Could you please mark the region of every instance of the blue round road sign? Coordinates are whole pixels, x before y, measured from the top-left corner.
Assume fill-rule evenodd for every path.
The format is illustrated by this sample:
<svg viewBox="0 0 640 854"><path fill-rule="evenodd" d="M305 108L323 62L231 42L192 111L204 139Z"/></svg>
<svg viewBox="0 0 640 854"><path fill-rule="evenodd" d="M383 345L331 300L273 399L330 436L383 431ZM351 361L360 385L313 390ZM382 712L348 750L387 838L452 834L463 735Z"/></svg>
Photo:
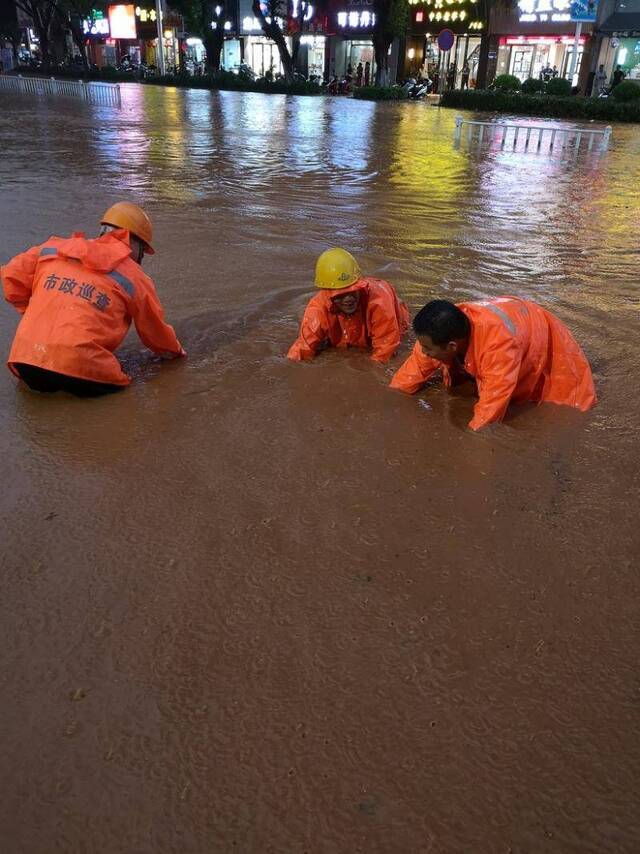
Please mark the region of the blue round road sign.
<svg viewBox="0 0 640 854"><path fill-rule="evenodd" d="M437 35L437 42L440 50L445 51L449 51L452 47L454 43L455 39L454 33L449 29L444 29Z"/></svg>

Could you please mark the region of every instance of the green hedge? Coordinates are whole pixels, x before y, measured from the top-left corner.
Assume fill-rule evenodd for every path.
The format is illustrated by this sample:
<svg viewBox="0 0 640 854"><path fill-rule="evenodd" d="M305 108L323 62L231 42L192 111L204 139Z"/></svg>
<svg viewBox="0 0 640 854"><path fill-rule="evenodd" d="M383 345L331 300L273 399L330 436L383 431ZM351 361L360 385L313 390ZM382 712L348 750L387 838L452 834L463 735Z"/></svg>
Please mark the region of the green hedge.
<svg viewBox="0 0 640 854"><path fill-rule="evenodd" d="M51 68L45 71L41 70L19 69L16 73L23 75L46 76L53 76L57 78L83 79L106 82L129 82L142 83L147 85L168 86L196 89L241 91L271 94L314 95L322 94L322 88L317 82L297 81L289 84L283 81L269 82L265 80L253 81L229 72L223 72L218 75L191 76L187 74L169 75L141 80L139 76L133 73L124 73L112 68L106 68L99 71L93 71L86 75L66 69Z"/></svg>
<svg viewBox="0 0 640 854"><path fill-rule="evenodd" d="M545 87L545 82L537 78L527 78L522 84L522 92L526 94L534 94L543 92Z"/></svg>
<svg viewBox="0 0 640 854"><path fill-rule="evenodd" d="M406 91L399 86L384 87L368 86L363 86L355 89L352 96L357 99L370 100L403 100L408 97Z"/></svg>
<svg viewBox="0 0 640 854"><path fill-rule="evenodd" d="M169 86L188 88L230 91L256 92L270 94L311 95L318 95L323 93L320 85L314 82L304 81L296 81L290 84L283 81L276 81L270 82L263 79L254 81L229 73L219 76L204 75L199 77L193 77L189 75L166 75L162 77L154 77L142 82L150 85Z"/></svg>
<svg viewBox="0 0 640 854"><path fill-rule="evenodd" d="M632 102L640 99L640 86L630 81L624 81L614 87L612 93L615 100L622 102Z"/></svg>
<svg viewBox="0 0 640 854"><path fill-rule="evenodd" d="M484 90L455 90L443 93L441 101L441 106L453 108L553 118L568 118L605 121L640 122L640 100L628 102L621 102L611 99L572 97L564 98L545 95L530 95L518 93L507 93Z"/></svg>
<svg viewBox="0 0 640 854"><path fill-rule="evenodd" d="M547 83L544 90L547 95L558 97L570 97L572 92L572 87L570 81L564 78L559 77L550 79Z"/></svg>
<svg viewBox="0 0 640 854"><path fill-rule="evenodd" d="M493 89L506 92L517 91L521 89L521 82L516 76L507 74L497 75L492 86Z"/></svg>

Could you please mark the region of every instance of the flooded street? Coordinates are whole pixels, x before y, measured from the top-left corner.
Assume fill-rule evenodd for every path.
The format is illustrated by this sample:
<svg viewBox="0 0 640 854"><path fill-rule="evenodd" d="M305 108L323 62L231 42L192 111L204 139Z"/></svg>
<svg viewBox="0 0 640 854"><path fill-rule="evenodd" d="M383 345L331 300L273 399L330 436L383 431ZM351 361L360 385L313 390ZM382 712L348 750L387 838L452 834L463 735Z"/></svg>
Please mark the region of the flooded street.
<svg viewBox="0 0 640 854"><path fill-rule="evenodd" d="M120 354L135 383L117 396L92 400L31 394L0 370L0 445L3 529L0 578L1 834L7 854L63 852L306 854L567 854L637 852L640 848L639 548L638 259L640 128L615 125L609 153L577 158L452 147L455 112L426 106L176 90L123 86L123 110L0 93L0 263L53 233L94 232L106 206L124 197L145 205L155 223L157 255L144 261L189 359L160 366L132 333ZM550 405L512 409L505 423L478 435L465 430L474 402L472 390L429 389L413 398L391 391L387 384L412 342L386 367L360 353L329 353L301 366L284 358L313 285L315 257L334 243L353 251L366 274L391 280L413 312L434 296L461 300L514 294L538 301L566 322L592 363L600 404L588 414ZM19 316L6 304L0 311L0 350L7 355Z"/></svg>

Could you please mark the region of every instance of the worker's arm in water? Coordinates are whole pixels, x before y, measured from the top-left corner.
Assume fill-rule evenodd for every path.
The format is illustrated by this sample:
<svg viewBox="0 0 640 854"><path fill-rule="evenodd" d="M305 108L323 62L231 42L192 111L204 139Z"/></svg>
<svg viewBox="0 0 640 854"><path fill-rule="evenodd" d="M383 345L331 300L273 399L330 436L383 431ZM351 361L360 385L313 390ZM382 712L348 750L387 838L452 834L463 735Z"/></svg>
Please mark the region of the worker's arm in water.
<svg viewBox="0 0 640 854"><path fill-rule="evenodd" d="M133 302L132 317L139 335L144 344L150 349L159 355L177 357L186 355L173 329L164 319L164 311L152 285L141 291Z"/></svg>
<svg viewBox="0 0 640 854"><path fill-rule="evenodd" d="M31 297L35 273L41 247L37 246L16 256L7 264L0 268L0 277L2 281L5 299L21 314L25 312Z"/></svg>
<svg viewBox="0 0 640 854"><path fill-rule="evenodd" d="M301 323L299 335L287 354L289 359L296 361L312 360L329 336L325 314L321 308L313 304L313 299L306 309Z"/></svg>
<svg viewBox="0 0 640 854"><path fill-rule="evenodd" d="M518 381L522 357L514 338L501 335L482 353L476 375L479 399L474 408L474 415L468 427L476 432L490 423L501 421L504 416Z"/></svg>
<svg viewBox="0 0 640 854"><path fill-rule="evenodd" d="M442 363L427 356L422 349L420 343L416 342L412 353L394 375L390 384L392 388L400 390L408 394L413 394L420 390L433 375L444 367Z"/></svg>
<svg viewBox="0 0 640 854"><path fill-rule="evenodd" d="M384 300L372 302L369 309L369 334L371 338L373 352L371 358L375 361L383 363L388 361L394 354L400 345L401 333L396 314L393 299L387 296Z"/></svg>

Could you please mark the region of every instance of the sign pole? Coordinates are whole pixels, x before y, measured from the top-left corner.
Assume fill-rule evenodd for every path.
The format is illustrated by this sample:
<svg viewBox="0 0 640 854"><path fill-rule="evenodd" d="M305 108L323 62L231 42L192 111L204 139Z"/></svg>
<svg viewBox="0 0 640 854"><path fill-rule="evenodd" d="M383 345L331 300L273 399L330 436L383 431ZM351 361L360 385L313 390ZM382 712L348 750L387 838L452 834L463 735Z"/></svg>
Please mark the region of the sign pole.
<svg viewBox="0 0 640 854"><path fill-rule="evenodd" d="M159 76L164 76L165 72L164 47L163 40L163 23L162 0L155 0L156 12L157 38L157 44L156 57L158 72Z"/></svg>
<svg viewBox="0 0 640 854"><path fill-rule="evenodd" d="M577 64L578 51L582 27L582 21L578 21L576 24L575 37L568 75L571 86L573 86L573 80Z"/></svg>

